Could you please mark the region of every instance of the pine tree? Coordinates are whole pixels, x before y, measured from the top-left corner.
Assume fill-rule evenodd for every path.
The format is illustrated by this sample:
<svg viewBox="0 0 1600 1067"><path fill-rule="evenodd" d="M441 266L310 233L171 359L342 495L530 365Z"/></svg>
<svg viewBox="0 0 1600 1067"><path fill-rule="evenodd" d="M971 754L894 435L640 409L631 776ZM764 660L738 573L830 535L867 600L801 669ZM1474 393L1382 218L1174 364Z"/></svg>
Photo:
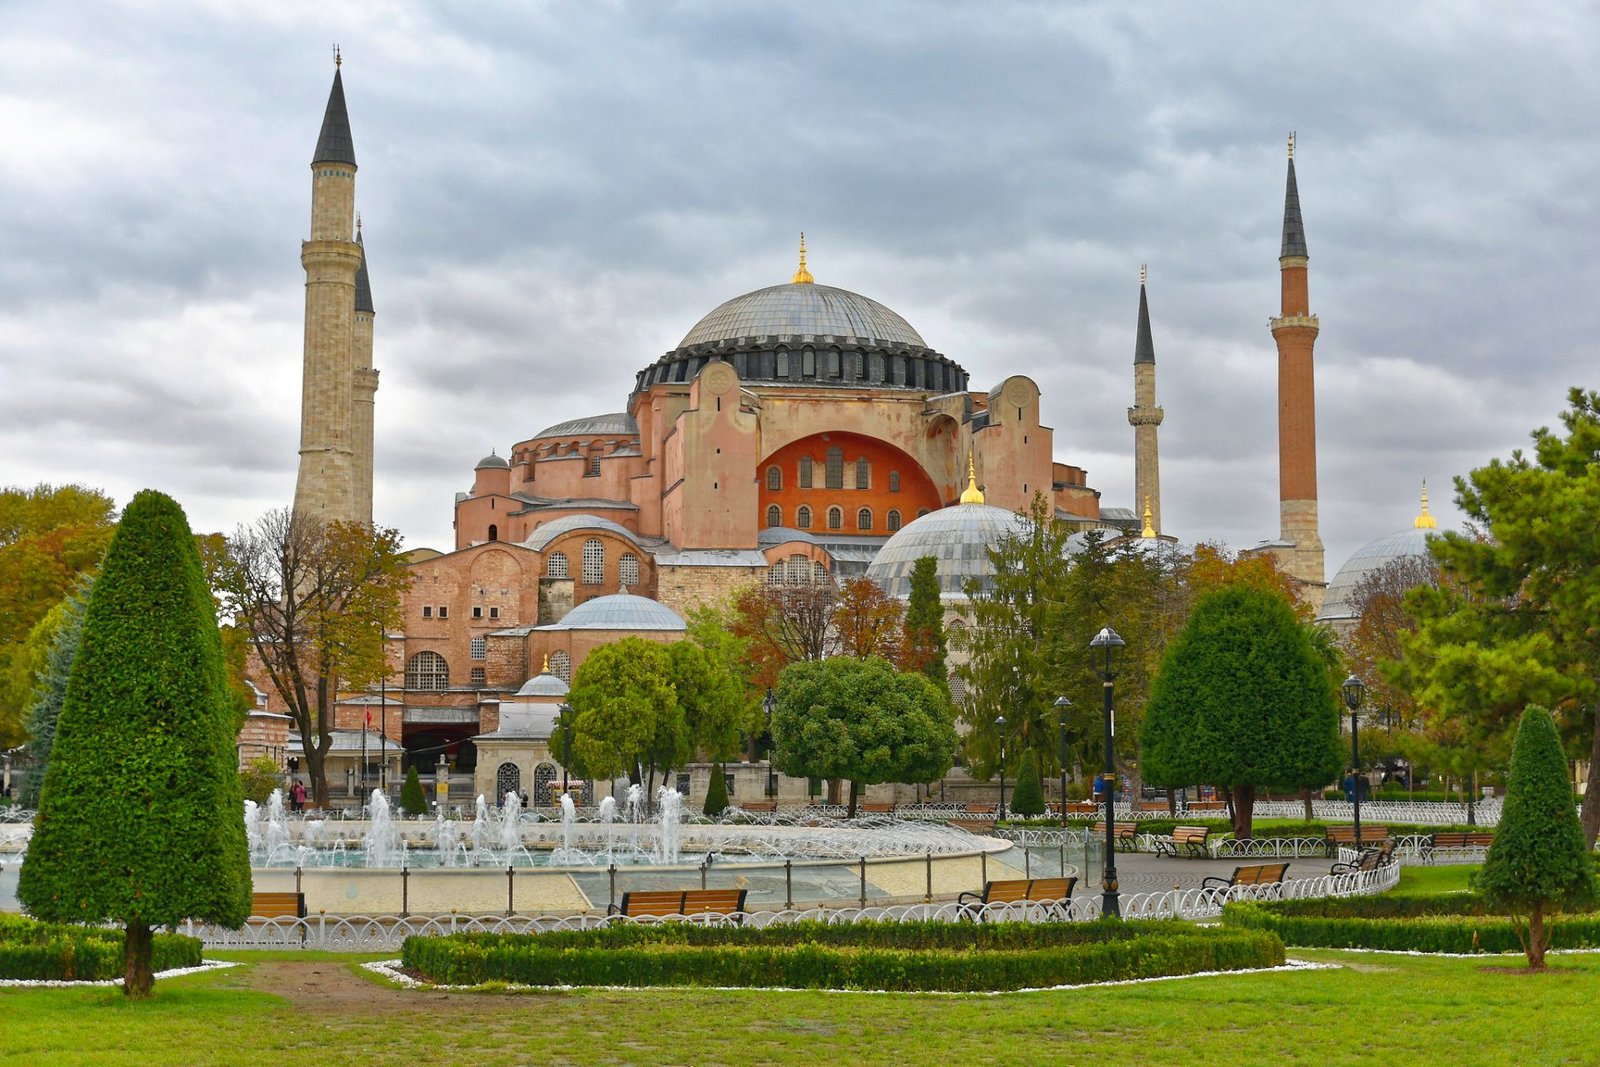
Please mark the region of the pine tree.
<svg viewBox="0 0 1600 1067"><path fill-rule="evenodd" d="M32 914L47 921L120 922L126 927L124 993L131 998L147 997L152 989L151 929L193 919L237 926L248 916L251 888L235 743L240 721L232 706L215 609L187 521L175 500L148 489L133 498L114 536L89 603L56 732L28 857L19 875L17 896Z"/></svg>
<svg viewBox="0 0 1600 1067"><path fill-rule="evenodd" d="M1023 759L1013 796L1007 806L1013 814L1032 816L1044 814L1046 808L1036 763L1034 757L1028 756Z"/></svg>
<svg viewBox="0 0 1600 1067"><path fill-rule="evenodd" d="M408 768L400 799L402 808L408 815L417 816L425 814L427 809L427 803L423 789L421 785L416 767L413 765Z"/></svg>
<svg viewBox="0 0 1600 1067"><path fill-rule="evenodd" d="M712 765L710 780L702 811L707 817L717 818L729 807L729 801L722 763Z"/></svg>
<svg viewBox="0 0 1600 1067"><path fill-rule="evenodd" d="M1523 713L1514 742L1507 793L1495 839L1473 886L1492 907L1508 909L1515 916L1531 970L1542 970L1549 939L1548 915L1554 911L1586 905L1596 897L1596 882L1554 721L1544 708L1531 704Z"/></svg>
<svg viewBox="0 0 1600 1067"><path fill-rule="evenodd" d="M25 724L28 735L27 751L35 762L22 793L24 805L34 805L47 767L72 666L80 644L84 617L94 581L93 575L82 578L76 591L55 608L39 625L53 625L54 633L42 668L36 678L25 713Z"/></svg>

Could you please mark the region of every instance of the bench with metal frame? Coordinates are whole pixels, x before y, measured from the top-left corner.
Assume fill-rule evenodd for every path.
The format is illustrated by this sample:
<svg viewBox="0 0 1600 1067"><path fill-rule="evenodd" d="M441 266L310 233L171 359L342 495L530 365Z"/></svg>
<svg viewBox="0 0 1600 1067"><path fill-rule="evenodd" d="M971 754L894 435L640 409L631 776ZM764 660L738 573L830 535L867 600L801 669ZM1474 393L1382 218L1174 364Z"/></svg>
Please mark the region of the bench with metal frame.
<svg viewBox="0 0 1600 1067"><path fill-rule="evenodd" d="M1156 837L1154 843L1157 853L1177 858L1181 849L1189 856L1195 858L1210 858L1208 839L1212 828L1201 826L1175 826L1171 835Z"/></svg>
<svg viewBox="0 0 1600 1067"><path fill-rule="evenodd" d="M1428 842L1422 849L1424 858L1427 862L1432 862L1435 849L1489 848L1493 843L1495 835L1493 831L1438 831L1430 835Z"/></svg>
<svg viewBox="0 0 1600 1067"><path fill-rule="evenodd" d="M1392 862L1395 843L1392 838L1385 838L1381 846L1364 848L1354 863L1340 862L1333 864L1329 874L1360 873L1373 871Z"/></svg>
<svg viewBox="0 0 1600 1067"><path fill-rule="evenodd" d="M1355 827L1351 825L1329 825L1325 831L1328 852L1330 856L1337 855L1337 849L1341 846L1348 846L1352 847L1356 845ZM1392 836L1387 826L1381 825L1362 825L1360 847L1376 847Z"/></svg>
<svg viewBox="0 0 1600 1067"><path fill-rule="evenodd" d="M981 893L970 891L962 893L957 898L957 904L972 907L1000 904L1031 903L1063 905L1069 901L1077 880L1075 876L1029 879L991 880L986 882Z"/></svg>
<svg viewBox="0 0 1600 1067"><path fill-rule="evenodd" d="M608 913L628 917L662 917L720 915L737 918L745 912L747 889L690 889L676 890L629 891L624 893L620 905L608 906Z"/></svg>
<svg viewBox="0 0 1600 1067"><path fill-rule="evenodd" d="M1236 867L1231 877L1213 876L1206 877L1202 882L1202 889L1226 890L1236 886L1281 884L1285 878L1289 862L1240 866Z"/></svg>

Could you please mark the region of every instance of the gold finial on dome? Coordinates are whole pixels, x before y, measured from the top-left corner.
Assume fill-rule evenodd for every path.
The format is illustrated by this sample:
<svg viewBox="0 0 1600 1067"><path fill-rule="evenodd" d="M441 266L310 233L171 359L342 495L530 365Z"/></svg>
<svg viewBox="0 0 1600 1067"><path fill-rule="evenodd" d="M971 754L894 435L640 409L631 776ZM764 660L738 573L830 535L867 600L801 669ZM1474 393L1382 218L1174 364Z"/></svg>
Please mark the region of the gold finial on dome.
<svg viewBox="0 0 1600 1067"><path fill-rule="evenodd" d="M969 452L968 472L969 482L968 486L961 494L959 500L960 504L983 504L985 500L984 495L977 485L975 477L975 467L973 455Z"/></svg>
<svg viewBox="0 0 1600 1067"><path fill-rule="evenodd" d="M1147 264L1141 263L1139 274L1139 279L1141 287L1145 286L1147 282Z"/></svg>
<svg viewBox="0 0 1600 1067"><path fill-rule="evenodd" d="M1437 527L1437 520L1429 512L1429 500L1427 487L1425 479L1422 484L1420 512L1414 521L1414 528L1421 529L1432 529Z"/></svg>
<svg viewBox="0 0 1600 1067"><path fill-rule="evenodd" d="M333 47L336 69L342 67L342 58L340 46L336 43L334 43Z"/></svg>
<svg viewBox="0 0 1600 1067"><path fill-rule="evenodd" d="M1141 534L1141 538L1155 538L1157 533L1153 526L1152 519L1152 510L1149 496L1147 495L1144 502L1143 517L1143 526Z"/></svg>
<svg viewBox="0 0 1600 1067"><path fill-rule="evenodd" d="M1290 131L1288 138L1288 159L1292 161L1294 157L1295 139L1295 131Z"/></svg>
<svg viewBox="0 0 1600 1067"><path fill-rule="evenodd" d="M548 652L544 654L542 674L550 674L550 663Z"/></svg>
<svg viewBox="0 0 1600 1067"><path fill-rule="evenodd" d="M799 262L798 269L792 277L791 283L798 284L809 284L814 283L814 278L807 268L805 238L803 230L800 235Z"/></svg>

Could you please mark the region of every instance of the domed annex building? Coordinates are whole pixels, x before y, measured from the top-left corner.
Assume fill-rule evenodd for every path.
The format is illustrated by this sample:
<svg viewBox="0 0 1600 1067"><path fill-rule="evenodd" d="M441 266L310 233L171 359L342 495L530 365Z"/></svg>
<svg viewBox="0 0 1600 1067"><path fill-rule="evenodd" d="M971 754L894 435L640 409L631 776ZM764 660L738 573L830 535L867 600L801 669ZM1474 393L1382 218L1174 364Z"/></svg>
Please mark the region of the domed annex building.
<svg viewBox="0 0 1600 1067"><path fill-rule="evenodd" d="M1411 527L1382 535L1363 545L1342 565L1328 586L1317 620L1330 625L1342 636L1347 636L1361 620L1362 584L1397 561L1407 559L1424 559L1429 556L1428 542L1437 532L1437 519L1430 514L1427 488L1424 482L1421 494L1420 510ZM1418 579L1420 570L1406 576L1408 580Z"/></svg>

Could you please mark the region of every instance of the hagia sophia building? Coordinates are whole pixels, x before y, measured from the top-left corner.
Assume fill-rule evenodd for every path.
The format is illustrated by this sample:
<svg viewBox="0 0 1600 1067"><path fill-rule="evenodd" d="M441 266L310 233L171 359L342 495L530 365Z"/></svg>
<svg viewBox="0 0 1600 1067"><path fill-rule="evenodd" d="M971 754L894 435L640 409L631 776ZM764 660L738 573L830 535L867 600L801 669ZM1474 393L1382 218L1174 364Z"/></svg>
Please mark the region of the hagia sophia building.
<svg viewBox="0 0 1600 1067"><path fill-rule="evenodd" d="M902 597L915 556L934 553L945 595L959 596L963 579L989 566L985 550L1041 493L1064 524L1131 537L1162 535L1156 367L1145 282L1141 278L1133 346L1134 507L1106 507L1080 467L1057 461L1038 386L1022 372L975 391L958 360L937 350L903 317L876 300L814 280L802 235L793 276L717 305L619 391L622 409L543 427L481 458L454 504L454 550L413 552L401 627L389 635L392 673L381 688L341 699L333 756L349 758L369 721L367 760L377 760L378 734L393 776L401 748L426 772L441 758L469 773L481 743L503 748L513 724L544 723L510 777L479 766L476 783L548 788L553 772L547 712L561 701L573 672L593 648L631 634L665 642L682 638L687 613L751 583L798 583L868 574ZM295 509L331 519L372 520L372 413L379 374L373 367L374 304L355 206L356 159L340 73L337 69L312 164L312 235L303 245L306 293L302 427ZM1291 150L1284 224L1282 314L1272 321L1280 358L1281 531L1255 550L1276 553L1313 598L1324 588L1317 524L1312 349L1318 328L1306 302L1306 256Z"/></svg>

